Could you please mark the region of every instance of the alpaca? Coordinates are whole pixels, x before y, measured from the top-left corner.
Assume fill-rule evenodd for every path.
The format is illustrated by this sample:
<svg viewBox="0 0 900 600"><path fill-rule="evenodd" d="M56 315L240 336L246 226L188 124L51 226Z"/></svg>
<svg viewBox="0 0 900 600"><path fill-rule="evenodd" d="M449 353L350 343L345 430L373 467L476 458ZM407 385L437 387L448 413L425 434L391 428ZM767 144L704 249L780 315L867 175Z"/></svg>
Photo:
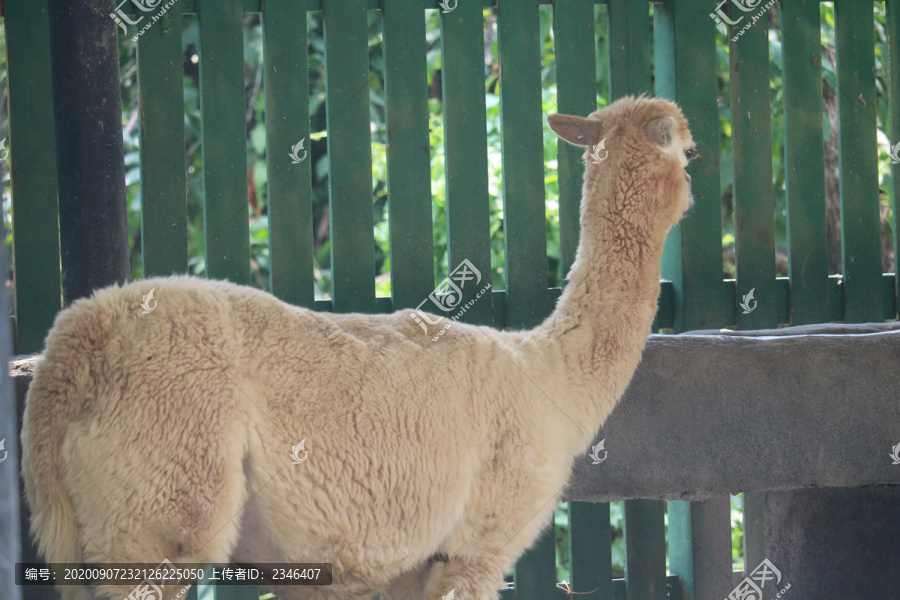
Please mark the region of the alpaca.
<svg viewBox="0 0 900 600"><path fill-rule="evenodd" d="M275 588L284 600L319 598L362 599L379 592L392 598L436 600L452 592L457 600L496 600L503 575L545 529L577 456L583 454L625 389L638 364L656 310L663 243L669 230L691 206L690 177L683 171L694 145L681 109L666 100L627 97L585 117L550 115L549 126L563 140L590 150L605 141L608 157L600 164L586 159L579 248L565 289L553 314L532 331L504 331L458 323L435 343L405 311L384 315L318 313L288 305L261 291L228 283L184 276L150 279L104 289L62 311L57 317L27 397L23 431L23 473L34 533L46 561L106 563L332 562L334 585ZM125 599L133 586L63 587L64 600ZM303 439L302 460L291 460L291 450ZM144 301L154 289L156 305ZM165 587L166 600L178 591Z"/></svg>

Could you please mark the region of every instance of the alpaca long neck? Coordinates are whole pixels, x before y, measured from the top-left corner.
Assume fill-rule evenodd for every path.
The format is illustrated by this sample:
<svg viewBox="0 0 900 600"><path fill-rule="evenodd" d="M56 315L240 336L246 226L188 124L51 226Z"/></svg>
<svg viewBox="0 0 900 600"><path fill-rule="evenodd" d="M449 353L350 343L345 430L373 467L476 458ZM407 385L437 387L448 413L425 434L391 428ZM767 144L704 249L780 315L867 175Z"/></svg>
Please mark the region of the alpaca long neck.
<svg viewBox="0 0 900 600"><path fill-rule="evenodd" d="M655 314L659 289L660 267L665 231L645 230L654 222L633 218L626 207L647 206L651 199L642 197L639 190L600 180L593 186L585 184L581 215L581 236L578 251L564 291L555 311L539 329L546 338L548 354L555 359L550 363L564 396L558 400L565 415L583 429L589 442L625 389L638 363Z"/></svg>

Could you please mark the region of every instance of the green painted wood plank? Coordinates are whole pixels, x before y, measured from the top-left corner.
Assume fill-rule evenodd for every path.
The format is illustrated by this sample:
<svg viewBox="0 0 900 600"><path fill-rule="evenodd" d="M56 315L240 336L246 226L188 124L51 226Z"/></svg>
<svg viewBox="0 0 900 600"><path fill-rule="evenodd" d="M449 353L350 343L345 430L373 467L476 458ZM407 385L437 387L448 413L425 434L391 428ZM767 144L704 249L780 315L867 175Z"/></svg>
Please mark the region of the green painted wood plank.
<svg viewBox="0 0 900 600"><path fill-rule="evenodd" d="M627 600L628 597L627 592L627 588L625 579L616 579L612 581L613 585L613 600Z"/></svg>
<svg viewBox="0 0 900 600"><path fill-rule="evenodd" d="M139 37L137 44L137 73L139 86L141 207L141 234L143 269L143 277L162 276L188 272L188 249L185 187L183 66L182 39L182 6L175 2L153 26Z"/></svg>
<svg viewBox="0 0 900 600"><path fill-rule="evenodd" d="M516 600L562 600L566 595L556 585L555 531L552 526L543 533L534 546L527 551L516 564L514 570L515 594Z"/></svg>
<svg viewBox="0 0 900 600"><path fill-rule="evenodd" d="M52 150L55 146L54 122L50 73L49 28L46 0L9 2L6 7L5 27L8 59L9 87L9 131L0 136L9 138L12 207L13 257L15 268L16 354L41 352L44 339L61 307L56 157Z"/></svg>
<svg viewBox="0 0 900 600"><path fill-rule="evenodd" d="M719 196L719 129L717 100L715 23L708 16L708 6L691 0L665 0L654 6L654 20L655 88L657 96L677 101L687 119L700 156L689 165L695 203L686 217L671 232L666 241L662 267L662 277L672 282L675 294L675 314L673 328L676 332L691 329L719 328L734 323L734 306L726 304L727 287L722 285L722 229Z"/></svg>
<svg viewBox="0 0 900 600"><path fill-rule="evenodd" d="M725 598L733 588L732 581L730 497L726 495L716 495L702 502L668 501L668 527L667 536L669 552L670 571L680 576L686 600L701 600L707 598Z"/></svg>
<svg viewBox="0 0 900 600"><path fill-rule="evenodd" d="M325 0L326 91L327 97L326 115L328 136L332 287L332 295L335 312L373 312L375 307L373 209L369 99L369 74L366 0Z"/></svg>
<svg viewBox="0 0 900 600"><path fill-rule="evenodd" d="M791 324L796 325L829 322L829 306L821 300L827 297L828 275L825 208L824 163L822 148L823 132L821 78L820 2L816 0L799 0L783 4L781 10L782 36L791 42L783 46L784 73L785 183L787 214L791 314Z"/></svg>
<svg viewBox="0 0 900 600"><path fill-rule="evenodd" d="M284 301L309 308L314 307L313 246L313 225L311 179L311 162L309 158L309 85L307 43L307 16L304 4L293 0L267 0L262 17L264 48L266 108L267 179L270 268L270 288L273 294ZM303 148L294 153L299 163L290 154L301 141Z"/></svg>
<svg viewBox="0 0 900 600"><path fill-rule="evenodd" d="M897 300L895 296L896 288L896 276L892 273L886 273L882 275L883 317L884 320L894 319L897 311Z"/></svg>
<svg viewBox="0 0 900 600"><path fill-rule="evenodd" d="M212 600L259 600L260 595L260 591L257 586L245 585L221 585L217 584L213 587L214 591L214 596Z"/></svg>
<svg viewBox="0 0 900 600"><path fill-rule="evenodd" d="M594 49L595 20L593 0L557 0L553 5L553 24L558 100L558 113L586 116L597 109L596 88L596 57ZM567 276L575 257L579 235L579 221L584 165L582 161L583 149L558 141L558 169L560 244L560 274L562 279Z"/></svg>
<svg viewBox="0 0 900 600"><path fill-rule="evenodd" d="M489 196L488 191L484 53L482 7L475 3L460 2L452 12L441 14L441 49L443 82L453 82L443 86L443 116L446 165L445 170L448 235L448 271L453 272L466 259L480 272L483 282L491 280L490 247ZM463 322L492 325L492 308L484 296L459 318ZM482 287L481 283L463 289L461 304L468 303Z"/></svg>
<svg viewBox="0 0 900 600"><path fill-rule="evenodd" d="M524 0L514 5L500 5L497 15L497 31L500 71L500 94L503 190L505 264L504 273L506 281L508 326L515 329L530 329L541 323L549 314L551 307L547 293L547 254L543 167L543 145L540 18L538 0Z"/></svg>
<svg viewBox="0 0 900 600"><path fill-rule="evenodd" d="M663 502L652 500L626 500L624 504L624 541L626 557L625 578L629 599L654 600L663 600L666 596L666 564L665 525L664 521L665 507Z"/></svg>
<svg viewBox="0 0 900 600"><path fill-rule="evenodd" d="M263 0L242 0L243 13L263 13ZM180 0L184 5L184 14L196 14L201 0ZM320 12L324 10L323 5L326 0L306 0L307 12ZM366 0L366 6L368 10L384 10L385 0ZM440 2L443 0L423 0L419 5L424 9L441 9ZM134 14L139 10L130 3L125 3L121 8L124 13L128 15ZM478 0L483 8L492 8L496 6L498 0ZM605 4L608 0L591 0L593 4ZM542 4L550 5L550 0L541 0Z"/></svg>
<svg viewBox="0 0 900 600"><path fill-rule="evenodd" d="M569 502L569 537L571 564L571 584L573 592L578 593L577 597L586 600L613 600L612 582L610 508L608 503Z"/></svg>
<svg viewBox="0 0 900 600"><path fill-rule="evenodd" d="M730 42L730 58L734 176L735 244L738 301L745 304L737 307L737 322L741 329L757 329L777 326L775 295L774 194L772 184L771 137L771 113L769 87L768 30L764 24L749 28L737 41Z"/></svg>
<svg viewBox="0 0 900 600"><path fill-rule="evenodd" d="M889 114L891 147L900 143L900 73L900 27L900 0L886 0L886 14L889 43L888 59L889 63ZM900 175L900 167L892 162L891 167L891 192L894 222L893 224L895 267L894 297L896 302L890 318L896 318L900 307L900 293L896 290L900 289L900 184L896 181Z"/></svg>
<svg viewBox="0 0 900 600"><path fill-rule="evenodd" d="M764 524L765 502L765 492L755 492L751 493L743 493L743 520L744 542L744 572L750 572L765 559L765 539Z"/></svg>
<svg viewBox="0 0 900 600"><path fill-rule="evenodd" d="M199 586L196 584L190 588L185 596L184 595L184 600L198 600L199 590Z"/></svg>
<svg viewBox="0 0 900 600"><path fill-rule="evenodd" d="M660 294L657 303L658 309L651 327L651 332L656 332L661 329L670 329L674 326L675 304L675 294L674 285L669 281L660 281Z"/></svg>
<svg viewBox="0 0 900 600"><path fill-rule="evenodd" d="M840 165L840 184L844 314L844 322L881 321L883 312L881 285L880 216L877 165L873 5L866 2L835 2L835 37L837 64Z"/></svg>
<svg viewBox="0 0 900 600"><path fill-rule="evenodd" d="M609 36L610 87L612 100L627 95L636 95L651 92L651 50L649 5L645 2L634 2L634 0L608 0Z"/></svg>
<svg viewBox="0 0 900 600"><path fill-rule="evenodd" d="M204 220L206 277L229 280L241 284L250 284L249 224L248 213L245 102L243 63L242 7L240 0L223 0L215 3L201 2L199 16L201 132L204 188Z"/></svg>
<svg viewBox="0 0 900 600"><path fill-rule="evenodd" d="M425 27L424 15L421 0L391 0L385 4L383 15L387 133L387 170L391 255L391 287L394 309L417 307L434 288L434 265L429 128Z"/></svg>

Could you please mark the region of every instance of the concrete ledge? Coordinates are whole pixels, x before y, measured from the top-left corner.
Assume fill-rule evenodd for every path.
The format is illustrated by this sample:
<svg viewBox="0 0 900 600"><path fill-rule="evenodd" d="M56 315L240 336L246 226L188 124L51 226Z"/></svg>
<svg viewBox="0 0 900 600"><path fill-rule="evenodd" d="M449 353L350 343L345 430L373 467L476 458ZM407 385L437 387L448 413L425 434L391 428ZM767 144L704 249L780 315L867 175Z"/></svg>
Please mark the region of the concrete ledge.
<svg viewBox="0 0 900 600"><path fill-rule="evenodd" d="M811 326L752 332L697 332L673 336L650 336L642 362L625 395L596 438L604 440L608 458L596 466L587 455L578 458L566 500L607 501L634 498L700 500L715 494L900 483L900 465L892 465L891 448L900 442L900 331L897 324Z"/></svg>
<svg viewBox="0 0 900 600"><path fill-rule="evenodd" d="M596 438L606 440L607 460L595 466L587 453L578 458L566 499L598 502L634 498L698 500L721 493L900 484L900 465L893 465L889 453L900 441L900 324L867 324L863 325L820 325L753 332L695 332L674 336L650 335L642 362L625 395ZM11 360L9 373L14 382L20 412L38 355Z"/></svg>

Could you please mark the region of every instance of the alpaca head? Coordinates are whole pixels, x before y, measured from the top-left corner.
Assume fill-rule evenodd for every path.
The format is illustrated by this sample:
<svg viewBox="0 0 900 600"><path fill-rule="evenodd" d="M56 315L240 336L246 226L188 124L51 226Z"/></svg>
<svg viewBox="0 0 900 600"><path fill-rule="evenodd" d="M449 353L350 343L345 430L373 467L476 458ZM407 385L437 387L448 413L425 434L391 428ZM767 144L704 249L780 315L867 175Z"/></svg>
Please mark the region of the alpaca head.
<svg viewBox="0 0 900 600"><path fill-rule="evenodd" d="M614 202L606 202L602 210L619 212L628 220L655 224L667 229L678 221L692 205L691 178L684 170L695 153L693 140L685 118L677 105L662 99L629 96L620 99L586 117L558 114L550 115L548 121L551 128L560 138L574 145L585 147L585 204L604 198L611 198Z"/></svg>

